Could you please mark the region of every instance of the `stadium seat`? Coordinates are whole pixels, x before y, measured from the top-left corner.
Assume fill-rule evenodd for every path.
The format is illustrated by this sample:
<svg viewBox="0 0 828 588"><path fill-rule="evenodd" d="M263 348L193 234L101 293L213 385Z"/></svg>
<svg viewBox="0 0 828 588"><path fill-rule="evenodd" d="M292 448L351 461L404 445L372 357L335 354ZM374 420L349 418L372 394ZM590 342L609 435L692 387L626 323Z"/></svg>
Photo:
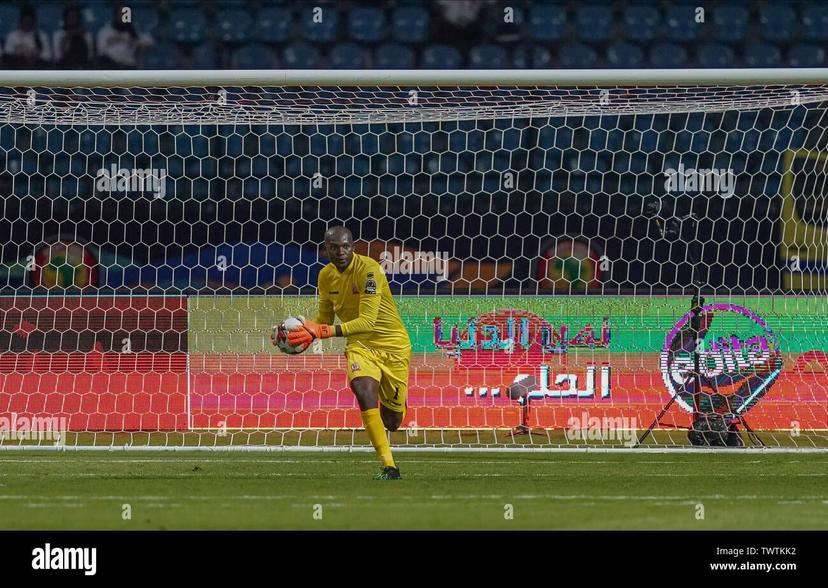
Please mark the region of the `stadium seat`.
<svg viewBox="0 0 828 588"><path fill-rule="evenodd" d="M256 14L252 32L252 40L263 43L281 43L287 41L291 35L293 25L290 12L287 8L280 6L271 6L260 9Z"/></svg>
<svg viewBox="0 0 828 588"><path fill-rule="evenodd" d="M825 64L825 49L821 46L814 44L796 44L791 47L788 53L788 65L791 67L823 67Z"/></svg>
<svg viewBox="0 0 828 588"><path fill-rule="evenodd" d="M5 38L9 32L17 28L19 21L19 6L7 4L0 4L0 36L3 36L0 40L5 41Z"/></svg>
<svg viewBox="0 0 828 588"><path fill-rule="evenodd" d="M552 67L552 58L550 50L546 46L537 45L529 47L518 47L514 50L512 60L514 68L521 69L527 68L544 69Z"/></svg>
<svg viewBox="0 0 828 588"><path fill-rule="evenodd" d="M54 32L62 27L64 6L59 4L48 3L44 3L37 6L36 12L37 18L38 28L46 32L51 35Z"/></svg>
<svg viewBox="0 0 828 588"><path fill-rule="evenodd" d="M195 46L190 57L191 69L216 69L218 65L216 49L214 45L208 42Z"/></svg>
<svg viewBox="0 0 828 588"><path fill-rule="evenodd" d="M804 36L805 39L816 41L824 41L828 40L828 6L814 4L804 8L802 14L802 20Z"/></svg>
<svg viewBox="0 0 828 588"><path fill-rule="evenodd" d="M415 58L413 49L403 45L395 44L388 44L378 47L375 52L374 67L381 69L410 69L415 67Z"/></svg>
<svg viewBox="0 0 828 588"><path fill-rule="evenodd" d="M529 33L532 40L543 42L551 42L560 40L564 35L566 28L566 10L562 7L556 6L536 5L531 10L529 16Z"/></svg>
<svg viewBox="0 0 828 588"><path fill-rule="evenodd" d="M133 23L136 29L141 32L153 35L157 35L160 19L157 7L155 3L132 4Z"/></svg>
<svg viewBox="0 0 828 588"><path fill-rule="evenodd" d="M587 42L601 42L605 41L610 37L613 21L613 16L611 7L600 5L585 5L580 7L576 11L576 25L577 35L579 39Z"/></svg>
<svg viewBox="0 0 828 588"><path fill-rule="evenodd" d="M781 52L778 46L766 43L759 43L755 44L749 44L744 47L744 64L748 67L778 67L781 61Z"/></svg>
<svg viewBox="0 0 828 588"><path fill-rule="evenodd" d="M447 45L430 45L425 48L422 53L421 67L425 69L456 69L463 66L463 60L459 51L454 47Z"/></svg>
<svg viewBox="0 0 828 588"><path fill-rule="evenodd" d="M247 41L250 37L250 31L253 24L253 20L249 11L237 8L219 10L215 17L215 29L217 39L226 43L241 43Z"/></svg>
<svg viewBox="0 0 828 588"><path fill-rule="evenodd" d="M696 21L696 7L682 4L669 6L666 10L665 17L666 33L665 38L675 41L691 41L696 39L700 26Z"/></svg>
<svg viewBox="0 0 828 588"><path fill-rule="evenodd" d="M354 43L343 43L333 47L330 52L329 57L332 67L338 69L361 69L367 67L368 59L365 49L361 46Z"/></svg>
<svg viewBox="0 0 828 588"><path fill-rule="evenodd" d="M112 17L112 8L108 3L100 2L92 2L81 6L81 21L83 26L86 31L96 34L105 24L111 21Z"/></svg>
<svg viewBox="0 0 828 588"><path fill-rule="evenodd" d="M650 64L656 68L677 68L684 67L687 63L687 51L683 46L672 43L660 43L653 46L649 52Z"/></svg>
<svg viewBox="0 0 828 588"><path fill-rule="evenodd" d="M474 69L502 69L507 67L507 53L505 49L497 45L489 44L474 46L469 53L469 66Z"/></svg>
<svg viewBox="0 0 828 588"><path fill-rule="evenodd" d="M624 36L625 40L633 42L651 41L657 36L658 26L660 23L660 12L658 6L646 5L633 5L625 7L623 14Z"/></svg>
<svg viewBox="0 0 828 588"><path fill-rule="evenodd" d="M611 44L607 50L607 62L611 67L620 68L638 68L642 67L644 60L644 51L637 45L625 42Z"/></svg>
<svg viewBox="0 0 828 588"><path fill-rule="evenodd" d="M420 6L401 6L394 11L391 18L392 24L392 36L395 41L403 43L421 43L427 41L429 32L429 15L427 10Z"/></svg>
<svg viewBox="0 0 828 588"><path fill-rule="evenodd" d="M497 18L488 18L484 20L480 29L482 33L481 40L502 45L509 43L521 42L525 40L523 33L525 27L526 15L523 9L520 5L513 5L509 7L512 9L510 22L505 22L503 8L500 9L500 16Z"/></svg>
<svg viewBox="0 0 828 588"><path fill-rule="evenodd" d="M302 11L302 27L304 39L312 43L328 43L336 41L338 37L339 21L339 14L337 10L329 6L321 7L321 20L315 23L314 16L314 8L308 8Z"/></svg>
<svg viewBox="0 0 828 588"><path fill-rule="evenodd" d="M697 63L699 67L706 68L723 68L734 67L736 63L735 53L730 46L719 43L704 43L698 47L696 53Z"/></svg>
<svg viewBox="0 0 828 588"><path fill-rule="evenodd" d="M277 60L270 48L265 45L255 43L251 43L238 48L235 52L233 56L234 67L241 69L271 69L277 67Z"/></svg>
<svg viewBox="0 0 828 588"><path fill-rule="evenodd" d="M746 35L749 23L749 12L747 7L738 5L728 5L723 3L713 7L712 21L713 27L713 37L717 40L731 42L742 41Z"/></svg>
<svg viewBox="0 0 828 588"><path fill-rule="evenodd" d="M382 9L373 7L364 7L356 6L349 11L348 16L348 34L351 39L358 42L371 43L377 42L382 40L385 34L385 14Z"/></svg>
<svg viewBox="0 0 828 588"><path fill-rule="evenodd" d="M562 46L558 53L558 60L561 68L580 69L594 67L597 61L597 55L594 49L588 45L580 43L575 43Z"/></svg>
<svg viewBox="0 0 828 588"><path fill-rule="evenodd" d="M761 37L765 40L770 41L787 41L793 38L796 18L795 10L790 6L784 5L765 4L761 6L759 10L760 14L759 20Z"/></svg>
<svg viewBox="0 0 828 588"><path fill-rule="evenodd" d="M208 27L207 19L203 12L196 8L180 8L172 11L169 17L170 29L170 39L175 42L180 43L201 43L204 39L204 32Z"/></svg>
<svg viewBox="0 0 828 588"><path fill-rule="evenodd" d="M148 48L144 56L144 62L143 64L146 69L177 69L180 65L179 52L175 45L168 43L159 43Z"/></svg>
<svg viewBox="0 0 828 588"><path fill-rule="evenodd" d="M285 67L295 69L313 69L318 67L320 62L320 56L318 50L313 46L303 42L299 43L295 43L286 47L283 54Z"/></svg>

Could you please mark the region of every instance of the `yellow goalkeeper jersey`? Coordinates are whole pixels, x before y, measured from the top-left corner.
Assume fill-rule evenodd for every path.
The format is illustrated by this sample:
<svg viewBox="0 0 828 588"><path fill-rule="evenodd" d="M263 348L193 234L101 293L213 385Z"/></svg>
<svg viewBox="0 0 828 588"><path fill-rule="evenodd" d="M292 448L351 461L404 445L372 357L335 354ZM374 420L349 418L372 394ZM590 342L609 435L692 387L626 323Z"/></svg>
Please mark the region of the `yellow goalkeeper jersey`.
<svg viewBox="0 0 828 588"><path fill-rule="evenodd" d="M347 349L359 345L378 350L401 351L410 349L410 339L393 299L387 279L379 263L370 257L354 254L352 261L342 273L331 262L321 270L318 278L319 312L315 320L320 323L333 324L335 315L341 320L342 335L347 337Z"/></svg>

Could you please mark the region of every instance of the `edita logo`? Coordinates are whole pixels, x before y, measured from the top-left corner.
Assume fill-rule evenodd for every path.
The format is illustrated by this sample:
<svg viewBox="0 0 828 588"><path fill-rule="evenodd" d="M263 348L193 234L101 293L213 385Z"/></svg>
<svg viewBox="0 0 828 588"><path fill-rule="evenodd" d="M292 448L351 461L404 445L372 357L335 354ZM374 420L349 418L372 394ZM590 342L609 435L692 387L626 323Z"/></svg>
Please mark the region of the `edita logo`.
<svg viewBox="0 0 828 588"><path fill-rule="evenodd" d="M683 409L689 412L715 412L737 415L745 413L753 407L774 383L782 370L782 356L778 340L766 321L749 309L735 304L719 303L701 306L698 334L695 338L691 326L693 310L684 315L674 326L666 337L660 356L660 368L665 385ZM699 371L698 384L695 375L696 356L698 356Z"/></svg>

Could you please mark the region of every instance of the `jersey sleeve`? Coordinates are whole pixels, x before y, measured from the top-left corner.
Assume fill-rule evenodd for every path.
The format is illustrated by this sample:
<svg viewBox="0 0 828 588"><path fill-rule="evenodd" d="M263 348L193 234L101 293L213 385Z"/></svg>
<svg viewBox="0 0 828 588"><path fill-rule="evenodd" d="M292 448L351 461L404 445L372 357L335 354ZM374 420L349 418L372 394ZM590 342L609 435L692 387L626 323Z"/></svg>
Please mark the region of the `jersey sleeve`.
<svg viewBox="0 0 828 588"><path fill-rule="evenodd" d="M342 335L346 337L357 334L374 331L381 301L381 293L388 288L387 279L378 264L374 266L369 266L366 272L357 282L357 286L360 290L359 317L341 324Z"/></svg>
<svg viewBox="0 0 828 588"><path fill-rule="evenodd" d="M318 313L314 320L316 322L322 324L332 325L334 321L334 310L333 303L329 297L329 286L325 272L320 272L318 280L319 308Z"/></svg>

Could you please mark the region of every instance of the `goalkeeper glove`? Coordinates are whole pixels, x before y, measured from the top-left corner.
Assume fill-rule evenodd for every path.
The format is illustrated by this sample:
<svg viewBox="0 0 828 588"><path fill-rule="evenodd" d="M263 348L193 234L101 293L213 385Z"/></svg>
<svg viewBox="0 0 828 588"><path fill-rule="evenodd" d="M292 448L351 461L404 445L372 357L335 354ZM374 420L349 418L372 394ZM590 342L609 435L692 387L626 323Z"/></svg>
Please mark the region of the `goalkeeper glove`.
<svg viewBox="0 0 828 588"><path fill-rule="evenodd" d="M305 318L302 322L302 327L296 331L292 331L287 334L288 344L296 346L305 345L309 345L313 340L329 338L334 336L334 329L331 325L319 324Z"/></svg>

